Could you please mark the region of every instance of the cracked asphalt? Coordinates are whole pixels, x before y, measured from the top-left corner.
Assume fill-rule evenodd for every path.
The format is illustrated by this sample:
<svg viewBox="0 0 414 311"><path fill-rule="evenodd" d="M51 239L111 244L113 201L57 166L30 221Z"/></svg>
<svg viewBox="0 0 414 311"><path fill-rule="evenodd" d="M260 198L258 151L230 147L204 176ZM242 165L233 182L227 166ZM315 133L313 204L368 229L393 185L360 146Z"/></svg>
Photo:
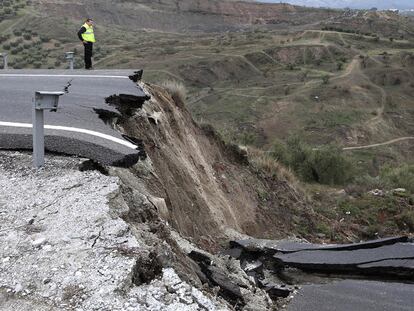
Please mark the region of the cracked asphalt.
<svg viewBox="0 0 414 311"><path fill-rule="evenodd" d="M72 71L66 70L7 70L0 72L0 122L32 123L32 102L35 91L64 91L69 84L68 93L61 97L59 101L59 110L55 112L45 112L45 124L77 128L95 131L117 138L123 139L122 135L103 122L94 111L93 108L115 111L104 102L106 98L115 94L129 94L139 96L144 96L143 91L127 77L133 74L135 70L100 70L92 71L76 70ZM87 157L107 165L122 162L134 163L137 151L106 139L90 135L54 130L46 130L46 149L50 151ZM31 128L12 127L0 125L0 149L32 149Z"/></svg>

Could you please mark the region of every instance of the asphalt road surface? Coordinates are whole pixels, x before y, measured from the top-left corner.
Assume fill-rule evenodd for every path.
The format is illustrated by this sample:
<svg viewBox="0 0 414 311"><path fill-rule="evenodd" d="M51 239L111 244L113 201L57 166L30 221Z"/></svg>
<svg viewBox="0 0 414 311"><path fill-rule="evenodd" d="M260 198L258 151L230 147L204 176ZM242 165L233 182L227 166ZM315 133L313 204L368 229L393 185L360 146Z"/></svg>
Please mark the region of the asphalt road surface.
<svg viewBox="0 0 414 311"><path fill-rule="evenodd" d="M102 121L92 108L114 110L105 103L106 98L115 94L129 94L143 97L143 91L127 77L133 74L135 70L96 70L92 71L78 70L2 70L0 74L0 149L32 149L32 130L30 126L32 122L32 100L36 91L63 91L65 86L70 82L69 92L60 98L58 112L45 112L46 136L45 141L46 149L50 151L76 155L90 158L106 165L129 165L135 163L139 152L133 144L124 140L120 134Z"/></svg>
<svg viewBox="0 0 414 311"><path fill-rule="evenodd" d="M345 280L321 285L305 285L285 310L290 311L367 311L371 310L380 311L410 311L414 310L414 284L392 283L356 280Z"/></svg>

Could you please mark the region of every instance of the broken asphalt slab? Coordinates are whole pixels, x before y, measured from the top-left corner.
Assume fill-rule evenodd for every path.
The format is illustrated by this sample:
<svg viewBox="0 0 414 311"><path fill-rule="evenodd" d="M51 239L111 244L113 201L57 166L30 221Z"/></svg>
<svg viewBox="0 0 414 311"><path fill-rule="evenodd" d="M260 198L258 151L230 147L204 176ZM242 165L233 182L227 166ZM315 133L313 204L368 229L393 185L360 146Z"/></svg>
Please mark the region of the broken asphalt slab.
<svg viewBox="0 0 414 311"><path fill-rule="evenodd" d="M232 248L224 253L239 259L242 263L253 262L257 259L265 263L266 267L277 273L286 268L296 268L308 272L318 272L332 274L366 275L379 279L400 279L409 280L414 279L414 243L407 236L399 236L352 244L332 245L313 244L287 240L278 241L253 239L234 241L230 242Z"/></svg>
<svg viewBox="0 0 414 311"><path fill-rule="evenodd" d="M342 244L315 244L300 242L289 240L273 240L251 239L231 241L230 245L232 249L241 249L247 252L262 252L270 254L281 253L290 253L307 250L335 250L339 251L344 250L353 250L374 248L387 245L391 245L399 242L404 243L409 241L408 237L404 236L394 237L374 240L360 243Z"/></svg>
<svg viewBox="0 0 414 311"><path fill-rule="evenodd" d="M146 153L140 147L129 144L120 133L104 122L96 111L111 110L116 113L116 107L112 108L106 103L106 99L112 96L121 95L144 101L148 99L147 94L128 77L134 74L133 70L101 70L92 71L76 70L72 71L64 70L7 70L0 73L0 91L2 95L0 99L0 149L17 150L32 149L31 138L32 131L30 127L32 120L32 100L35 91L62 91L70 80L70 87L67 93L59 99L59 111L55 113L45 112L45 125L85 130L86 133L75 132L64 129L56 130L45 128L46 139L45 143L47 151L90 158L104 165L131 166ZM98 137L90 132L98 133Z"/></svg>
<svg viewBox="0 0 414 311"><path fill-rule="evenodd" d="M347 250L334 251L332 250L307 250L286 254L276 254L273 257L277 266L282 267L292 267L308 271L314 271L331 273L368 274L378 277L392 276L400 278L411 279L414 277L414 243L397 243L395 244L369 249ZM404 260L403 264L398 260Z"/></svg>

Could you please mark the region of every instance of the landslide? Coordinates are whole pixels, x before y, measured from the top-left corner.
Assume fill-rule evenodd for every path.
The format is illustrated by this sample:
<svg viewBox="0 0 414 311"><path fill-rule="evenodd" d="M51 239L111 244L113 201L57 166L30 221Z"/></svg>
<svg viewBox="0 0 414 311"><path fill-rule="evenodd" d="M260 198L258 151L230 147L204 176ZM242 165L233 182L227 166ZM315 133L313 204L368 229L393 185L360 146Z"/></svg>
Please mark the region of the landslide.
<svg viewBox="0 0 414 311"><path fill-rule="evenodd" d="M212 251L216 250L228 240L246 235L264 238L278 238L306 232L309 238L314 230L313 222L315 217L311 208L307 205L305 195L291 184L287 173L283 174L282 168L269 165L259 161L263 165L254 165L247 153L236 146L226 145L210 126L196 124L179 97L157 85L141 83L141 87L152 97L134 112L124 107L117 107L124 113L117 118L116 127L132 140L144 146L148 158L128 170L118 174L125 185L132 188L143 182L150 193L161 217L183 236L188 237L205 249ZM120 101L120 106L128 104Z"/></svg>

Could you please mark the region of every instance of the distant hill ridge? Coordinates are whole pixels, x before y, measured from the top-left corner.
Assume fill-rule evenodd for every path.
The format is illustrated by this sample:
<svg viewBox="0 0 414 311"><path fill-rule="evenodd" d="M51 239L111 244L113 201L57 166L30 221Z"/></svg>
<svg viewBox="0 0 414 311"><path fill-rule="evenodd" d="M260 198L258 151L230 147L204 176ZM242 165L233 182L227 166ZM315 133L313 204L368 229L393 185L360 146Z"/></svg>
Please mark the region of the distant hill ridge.
<svg viewBox="0 0 414 311"><path fill-rule="evenodd" d="M398 9L403 10L414 9L414 1L410 0L351 0L284 0L282 2L286 2L291 4L298 5L313 7L322 7L343 8L347 7L352 8L365 9L369 9L374 7L382 10L387 9ZM276 3L281 2L277 0L260 0L257 2Z"/></svg>
<svg viewBox="0 0 414 311"><path fill-rule="evenodd" d="M191 31L222 31L238 29L241 27L256 24L268 24L299 25L314 23L332 17L333 12L317 9L307 8L286 4L265 4L252 1L208 0L199 1L191 0L182 0L178 1L168 0L159 1L139 0L126 0L118 2L108 0L92 1L79 0L75 3L64 0L33 0L34 6L41 12L47 16L63 16L74 19L82 19L89 15L94 17L99 23L107 25L113 24L127 27L131 29L142 28L174 32Z"/></svg>

